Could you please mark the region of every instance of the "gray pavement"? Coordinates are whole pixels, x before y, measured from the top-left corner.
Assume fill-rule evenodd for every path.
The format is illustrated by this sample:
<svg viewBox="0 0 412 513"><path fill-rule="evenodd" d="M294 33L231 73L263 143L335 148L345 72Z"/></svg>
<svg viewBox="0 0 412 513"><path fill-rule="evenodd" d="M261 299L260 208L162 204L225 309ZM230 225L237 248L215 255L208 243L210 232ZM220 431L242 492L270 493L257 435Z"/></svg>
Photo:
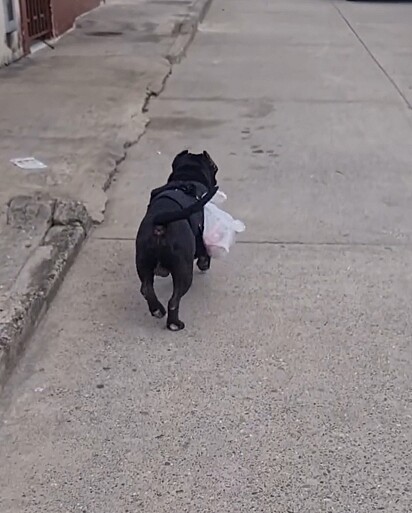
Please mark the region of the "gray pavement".
<svg viewBox="0 0 412 513"><path fill-rule="evenodd" d="M410 305L412 298L412 189L411 62L403 57L412 51L409 26L412 22L412 3L236 0L215 1L186 58L171 76L161 97L150 105L148 130L119 168L119 179L110 190L105 222L91 235L2 396L0 438L0 511L6 513L63 512L114 513L139 512L282 513L408 513L412 510L411 475L412 379ZM174 154L184 148L208 149L219 165L221 189L229 195L228 208L247 223L247 230L227 261L214 261L209 275L197 275L192 289L182 303L181 315L188 328L178 335L165 331L163 322L152 320L140 295L134 268L134 236L151 188L165 180ZM171 293L168 280L156 283L163 300Z"/></svg>

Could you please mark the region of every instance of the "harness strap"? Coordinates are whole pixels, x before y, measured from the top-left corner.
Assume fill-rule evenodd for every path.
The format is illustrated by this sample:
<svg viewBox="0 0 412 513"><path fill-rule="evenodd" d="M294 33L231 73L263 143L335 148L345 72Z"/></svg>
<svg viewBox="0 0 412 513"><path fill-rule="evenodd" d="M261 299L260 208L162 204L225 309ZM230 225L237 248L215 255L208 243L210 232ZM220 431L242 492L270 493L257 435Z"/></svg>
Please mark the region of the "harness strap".
<svg viewBox="0 0 412 513"><path fill-rule="evenodd" d="M187 190L181 190L184 188L169 185L152 191L152 197L149 205L151 205L157 200L164 198L174 202L179 208L183 210L201 198L202 197L194 193L196 193L195 187L185 188ZM203 215L203 209L186 219L195 237L203 233L204 213ZM189 200L187 204L180 202L178 196L182 194ZM191 193L186 192L188 189Z"/></svg>

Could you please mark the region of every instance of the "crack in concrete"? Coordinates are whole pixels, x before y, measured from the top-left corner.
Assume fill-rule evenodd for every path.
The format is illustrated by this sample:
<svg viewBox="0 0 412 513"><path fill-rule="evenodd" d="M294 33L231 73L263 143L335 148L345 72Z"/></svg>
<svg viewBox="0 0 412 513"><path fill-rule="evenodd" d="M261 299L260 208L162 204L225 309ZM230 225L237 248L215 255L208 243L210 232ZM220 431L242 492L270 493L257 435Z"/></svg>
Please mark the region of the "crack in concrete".
<svg viewBox="0 0 412 513"><path fill-rule="evenodd" d="M150 118L147 118L142 131L132 140L127 141L123 146L124 152L122 156L115 161L115 165L103 185L103 191L107 193L112 184L114 178L118 173L120 165L127 159L129 150L138 144L147 131L147 129L150 123ZM156 98L164 91L168 79L172 73L172 65L170 65L169 69L163 78L158 89L156 90L148 88L146 92L146 96L140 112L144 114L148 112L151 99Z"/></svg>

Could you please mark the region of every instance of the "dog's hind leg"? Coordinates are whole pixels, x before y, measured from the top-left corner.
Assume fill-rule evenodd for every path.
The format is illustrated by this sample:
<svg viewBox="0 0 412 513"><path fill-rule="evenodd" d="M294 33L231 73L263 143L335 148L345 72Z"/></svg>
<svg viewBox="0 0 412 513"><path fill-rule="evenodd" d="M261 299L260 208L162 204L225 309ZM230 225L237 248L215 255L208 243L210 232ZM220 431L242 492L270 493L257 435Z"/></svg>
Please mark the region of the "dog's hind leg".
<svg viewBox="0 0 412 513"><path fill-rule="evenodd" d="M167 328L172 331L178 331L184 329L185 325L179 318L179 309L181 298L189 291L193 278L193 264L190 263L172 272L173 284L173 294L169 301L168 306Z"/></svg>
<svg viewBox="0 0 412 513"><path fill-rule="evenodd" d="M144 298L146 299L151 315L157 318L162 318L166 313L164 306L160 302L157 297L154 288L154 267L146 265L138 265L138 272L140 279L142 283L140 291Z"/></svg>

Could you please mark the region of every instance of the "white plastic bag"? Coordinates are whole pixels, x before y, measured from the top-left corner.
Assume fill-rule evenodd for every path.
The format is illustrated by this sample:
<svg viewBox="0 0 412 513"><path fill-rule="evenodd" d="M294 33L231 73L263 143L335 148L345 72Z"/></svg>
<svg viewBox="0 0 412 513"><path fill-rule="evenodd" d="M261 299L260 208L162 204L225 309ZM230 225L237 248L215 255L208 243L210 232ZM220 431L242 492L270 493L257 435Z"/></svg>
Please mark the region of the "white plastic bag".
<svg viewBox="0 0 412 513"><path fill-rule="evenodd" d="M213 199L204 206L204 228L203 239L208 255L214 258L221 258L227 255L235 242L236 233L240 233L245 230L245 226L243 222L239 220L235 220L230 214L219 208L216 204L222 204L227 198L223 192L218 191Z"/></svg>

